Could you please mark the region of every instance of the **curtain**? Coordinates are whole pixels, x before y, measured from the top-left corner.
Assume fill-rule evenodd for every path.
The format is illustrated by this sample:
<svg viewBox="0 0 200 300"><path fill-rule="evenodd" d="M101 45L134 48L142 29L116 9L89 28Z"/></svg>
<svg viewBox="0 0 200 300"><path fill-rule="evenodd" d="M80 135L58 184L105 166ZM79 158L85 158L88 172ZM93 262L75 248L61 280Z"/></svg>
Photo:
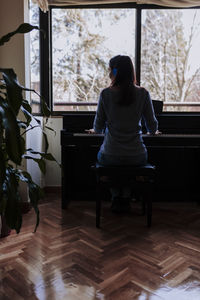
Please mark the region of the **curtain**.
<svg viewBox="0 0 200 300"><path fill-rule="evenodd" d="M41 10L45 12L48 10L48 5L64 6L77 5L98 4L106 4L121 3L125 2L126 3L131 2L129 3L146 4L153 4L162 6L175 7L191 7L200 5L200 1L198 0L134 0L84 0L33 0L33 2L37 3Z"/></svg>
<svg viewBox="0 0 200 300"><path fill-rule="evenodd" d="M198 0L140 0L135 2L137 2L137 4L153 4L162 6L175 7L191 7L198 6L200 5L200 1Z"/></svg>
<svg viewBox="0 0 200 300"><path fill-rule="evenodd" d="M48 6L50 3L50 1L46 0L31 0L34 2L32 3L37 3L41 10L44 12L48 11Z"/></svg>

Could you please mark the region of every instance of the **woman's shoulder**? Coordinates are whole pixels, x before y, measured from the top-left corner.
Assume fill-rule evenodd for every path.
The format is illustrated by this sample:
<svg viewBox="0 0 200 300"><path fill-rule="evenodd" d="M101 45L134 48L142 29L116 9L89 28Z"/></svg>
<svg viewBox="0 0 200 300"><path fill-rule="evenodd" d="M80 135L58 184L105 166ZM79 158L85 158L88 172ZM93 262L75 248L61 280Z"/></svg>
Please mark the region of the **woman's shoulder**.
<svg viewBox="0 0 200 300"><path fill-rule="evenodd" d="M103 89L102 88L101 93L108 93L110 91L110 87L107 87Z"/></svg>
<svg viewBox="0 0 200 300"><path fill-rule="evenodd" d="M113 95L117 95L115 94L120 91L119 90L118 88L111 87L107 87L105 88L101 91L101 95L104 97L109 96L109 97Z"/></svg>
<svg viewBox="0 0 200 300"><path fill-rule="evenodd" d="M146 93L148 93L148 91L146 90L147 89L141 86L135 85L134 86L136 90L136 91Z"/></svg>
<svg viewBox="0 0 200 300"><path fill-rule="evenodd" d="M149 98L149 93L147 89L141 86L139 86L135 85L135 87L136 95L137 93L139 97L145 98Z"/></svg>
<svg viewBox="0 0 200 300"><path fill-rule="evenodd" d="M115 86L110 86L105 88L101 91L103 92L104 91L109 93L115 91L113 92L118 91L120 90L119 87Z"/></svg>

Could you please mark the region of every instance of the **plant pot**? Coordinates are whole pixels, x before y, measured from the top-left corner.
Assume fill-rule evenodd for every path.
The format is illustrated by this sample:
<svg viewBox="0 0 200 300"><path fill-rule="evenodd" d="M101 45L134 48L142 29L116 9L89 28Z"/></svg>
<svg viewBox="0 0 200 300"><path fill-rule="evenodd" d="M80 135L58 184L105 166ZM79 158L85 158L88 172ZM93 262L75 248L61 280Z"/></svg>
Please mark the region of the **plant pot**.
<svg viewBox="0 0 200 300"><path fill-rule="evenodd" d="M28 213L31 209L32 208L29 202L25 201L24 201L20 203L21 211L22 214L24 214Z"/></svg>
<svg viewBox="0 0 200 300"><path fill-rule="evenodd" d="M5 218L4 216L0 216L0 238L6 237L7 236L11 233L11 229L7 226L5 219Z"/></svg>

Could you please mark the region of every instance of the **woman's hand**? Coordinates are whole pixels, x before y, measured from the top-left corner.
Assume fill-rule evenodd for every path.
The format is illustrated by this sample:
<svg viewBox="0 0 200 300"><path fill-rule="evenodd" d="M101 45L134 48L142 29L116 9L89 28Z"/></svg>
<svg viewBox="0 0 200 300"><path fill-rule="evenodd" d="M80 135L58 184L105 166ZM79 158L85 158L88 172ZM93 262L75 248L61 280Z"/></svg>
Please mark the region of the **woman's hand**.
<svg viewBox="0 0 200 300"><path fill-rule="evenodd" d="M155 133L153 133L147 132L148 135L161 135L163 133L158 130L157 129Z"/></svg>
<svg viewBox="0 0 200 300"><path fill-rule="evenodd" d="M93 128L91 129L85 130L85 132L91 134L95 134L96 133L94 129Z"/></svg>

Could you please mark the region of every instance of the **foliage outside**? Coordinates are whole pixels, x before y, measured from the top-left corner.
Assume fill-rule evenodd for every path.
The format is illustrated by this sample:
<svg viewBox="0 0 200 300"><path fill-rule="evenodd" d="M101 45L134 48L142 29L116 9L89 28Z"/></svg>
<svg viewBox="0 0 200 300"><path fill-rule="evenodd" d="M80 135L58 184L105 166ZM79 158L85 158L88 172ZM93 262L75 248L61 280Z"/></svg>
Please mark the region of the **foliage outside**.
<svg viewBox="0 0 200 300"><path fill-rule="evenodd" d="M38 119L33 116L31 107L28 101L24 97L24 92L29 91L36 92L20 85L13 69L0 68L1 77L0 86L0 215L6 219L6 223L11 229L15 229L19 234L22 223L22 215L21 206L22 200L19 191L19 181L27 183L28 192L31 206L34 208L36 215L36 219L35 232L39 223L39 215L38 202L43 196L43 190L35 183L33 181L30 174L21 168L22 160L25 159L31 159L37 163L42 173L45 173L45 160L55 161L54 157L48 152L48 143L47 136ZM45 152L37 152L32 149L26 149L25 137L25 133L37 127L41 127L45 142ZM26 23L19 26L16 30L4 36L0 40L0 46L9 41L12 36L19 33L23 34L39 28ZM41 96L42 112L43 116L48 117L50 112L43 98ZM32 120L37 124L32 126Z"/></svg>
<svg viewBox="0 0 200 300"><path fill-rule="evenodd" d="M141 73L142 80L141 84L147 88L151 93L153 99L161 100L165 103L175 102L179 104L199 102L200 105L200 65L195 59L193 51L195 42L200 38L200 24L198 19L200 11L196 10L191 11L188 26L184 27L183 10L145 10L145 18L142 27L142 35L143 39L142 43L141 64L142 68ZM185 34L186 28L189 33Z"/></svg>
<svg viewBox="0 0 200 300"><path fill-rule="evenodd" d="M99 92L105 87L109 85L108 70L108 62L111 57L118 54L122 54L129 55L134 61L135 44L135 9L69 9L57 8L52 10L52 37L53 77L53 92L54 110L69 110L65 103L92 103L97 103ZM174 102L178 104L199 102L200 108L200 65L194 55L194 48L198 48L197 42L200 37L200 28L199 19L200 11L197 9L187 10L177 9L173 10L165 9L148 9L142 11L141 80L141 85L149 90L153 99L157 100L161 100L165 103L170 103ZM82 107L74 105L71 109L83 110L88 109L96 110L95 106ZM32 55L33 67L32 71L36 74L36 53ZM32 16L36 20L37 11ZM197 109L190 107L186 109ZM32 42L37 40L33 38Z"/></svg>

